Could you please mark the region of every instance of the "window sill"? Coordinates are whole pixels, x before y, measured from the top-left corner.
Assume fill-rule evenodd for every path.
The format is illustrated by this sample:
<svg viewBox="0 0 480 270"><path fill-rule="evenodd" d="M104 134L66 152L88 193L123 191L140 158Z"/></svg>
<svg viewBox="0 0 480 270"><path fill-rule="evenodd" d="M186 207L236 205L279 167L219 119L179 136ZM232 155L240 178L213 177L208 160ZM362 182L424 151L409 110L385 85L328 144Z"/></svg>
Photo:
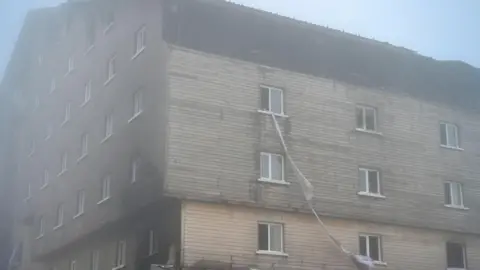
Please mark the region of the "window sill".
<svg viewBox="0 0 480 270"><path fill-rule="evenodd" d="M106 197L108 198L105 198L101 200L98 202L97 201L97 205L100 205L106 202L110 199L110 197Z"/></svg>
<svg viewBox="0 0 480 270"><path fill-rule="evenodd" d="M119 266L116 266L112 268L112 270L116 270L125 268L126 266L127 265L123 265Z"/></svg>
<svg viewBox="0 0 480 270"><path fill-rule="evenodd" d="M113 22L109 24L104 30L104 35L106 35L109 31L110 33L111 28L113 27L114 23Z"/></svg>
<svg viewBox="0 0 480 270"><path fill-rule="evenodd" d="M63 224L61 224L56 226L52 229L55 230L57 230L61 228L62 226L63 228Z"/></svg>
<svg viewBox="0 0 480 270"><path fill-rule="evenodd" d="M38 240L44 237L44 234L38 236L34 239Z"/></svg>
<svg viewBox="0 0 480 270"><path fill-rule="evenodd" d="M52 136L48 136L43 139L46 141L48 141L51 137Z"/></svg>
<svg viewBox="0 0 480 270"><path fill-rule="evenodd" d="M31 200L32 199L31 195L30 197L24 198L24 202L27 202Z"/></svg>
<svg viewBox="0 0 480 270"><path fill-rule="evenodd" d="M58 177L59 177L66 173L67 171L68 170L64 170L60 172L57 176Z"/></svg>
<svg viewBox="0 0 480 270"><path fill-rule="evenodd" d="M463 210L469 210L469 208L464 206L448 205L444 205L445 207L454 209Z"/></svg>
<svg viewBox="0 0 480 270"><path fill-rule="evenodd" d="M283 114L274 113L270 111L267 111L259 109L259 110L256 111L263 114L272 115L273 115L284 118L288 118L289 116L285 114L281 113Z"/></svg>
<svg viewBox="0 0 480 270"><path fill-rule="evenodd" d="M137 113L128 120L128 123L132 122L134 120L139 117L142 113L142 111L141 111Z"/></svg>
<svg viewBox="0 0 480 270"><path fill-rule="evenodd" d="M107 136L103 139L101 140L100 144L101 144L105 143L108 139L112 137L112 135L109 135Z"/></svg>
<svg viewBox="0 0 480 270"><path fill-rule="evenodd" d="M369 130L364 129L356 128L355 131L365 133L379 136L383 136L383 134L382 133L377 131Z"/></svg>
<svg viewBox="0 0 480 270"><path fill-rule="evenodd" d="M48 184L45 184L41 186L40 189L41 190L43 190L48 187Z"/></svg>
<svg viewBox="0 0 480 270"><path fill-rule="evenodd" d="M76 219L80 217L84 214L84 212L80 212L82 213L79 213L74 216L73 215L73 219Z"/></svg>
<svg viewBox="0 0 480 270"><path fill-rule="evenodd" d="M373 261L373 264L377 266L387 266L387 263L383 261Z"/></svg>
<svg viewBox="0 0 480 270"><path fill-rule="evenodd" d="M68 120L64 121L63 121L60 126L61 127L63 127L70 121Z"/></svg>
<svg viewBox="0 0 480 270"><path fill-rule="evenodd" d="M283 252L272 251L258 250L256 252L257 255L264 255L277 256L288 257L288 254Z"/></svg>
<svg viewBox="0 0 480 270"><path fill-rule="evenodd" d="M267 183L283 185L289 185L292 183L282 180L275 180L263 178L259 178L258 180L257 178L257 181Z"/></svg>
<svg viewBox="0 0 480 270"><path fill-rule="evenodd" d="M80 105L80 108L82 108L86 106L89 102L89 100L85 101Z"/></svg>
<svg viewBox="0 0 480 270"><path fill-rule="evenodd" d="M84 154L77 159L77 163L78 163L84 159L88 156L88 154Z"/></svg>
<svg viewBox="0 0 480 270"><path fill-rule="evenodd" d="M68 71L67 72L64 76L65 77L66 77L73 73L75 69L72 69Z"/></svg>
<svg viewBox="0 0 480 270"><path fill-rule="evenodd" d="M133 60L139 56L145 49L145 47L143 47L135 53L132 57L131 60Z"/></svg>
<svg viewBox="0 0 480 270"><path fill-rule="evenodd" d="M94 46L93 43L92 45L88 47L84 54L84 55L88 55L91 50L93 50Z"/></svg>
<svg viewBox="0 0 480 270"><path fill-rule="evenodd" d="M116 76L116 74L113 75L106 80L104 84L104 86L107 86Z"/></svg>
<svg viewBox="0 0 480 270"><path fill-rule="evenodd" d="M387 198L383 195L375 193L372 193L360 191L361 192L357 192L357 195L371 197L382 199L383 199Z"/></svg>
<svg viewBox="0 0 480 270"><path fill-rule="evenodd" d="M459 147L450 146L444 145L440 145L441 149L442 148L453 150L460 151L464 151L464 149Z"/></svg>

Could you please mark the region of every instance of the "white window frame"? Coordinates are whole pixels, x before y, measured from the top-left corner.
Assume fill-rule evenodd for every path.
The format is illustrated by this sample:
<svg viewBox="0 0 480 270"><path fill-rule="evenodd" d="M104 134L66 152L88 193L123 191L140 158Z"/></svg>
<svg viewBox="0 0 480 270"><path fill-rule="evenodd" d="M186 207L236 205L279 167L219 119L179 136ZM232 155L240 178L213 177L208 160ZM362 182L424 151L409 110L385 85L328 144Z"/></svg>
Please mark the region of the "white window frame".
<svg viewBox="0 0 480 270"><path fill-rule="evenodd" d="M362 110L362 126L360 127L358 127L357 118L357 114L356 116L357 111L355 111L355 121L356 129L361 131L372 132L378 132L377 119L377 110L375 107L363 105L357 105L355 110L360 109ZM373 110L374 120L374 128L373 130L369 129L367 129L366 112L368 110Z"/></svg>
<svg viewBox="0 0 480 270"><path fill-rule="evenodd" d="M68 156L67 152L63 152L61 156L61 171L59 172L59 176L66 172L68 169Z"/></svg>
<svg viewBox="0 0 480 270"><path fill-rule="evenodd" d="M39 217L38 224L38 232L37 239L38 239L44 236L45 232L45 218L43 215Z"/></svg>
<svg viewBox="0 0 480 270"><path fill-rule="evenodd" d="M36 144L34 140L32 140L30 144L30 148L28 153L28 157L32 157L35 153L36 149Z"/></svg>
<svg viewBox="0 0 480 270"><path fill-rule="evenodd" d="M154 230L149 230L149 245L148 256L151 256L158 253L158 246L156 234Z"/></svg>
<svg viewBox="0 0 480 270"><path fill-rule="evenodd" d="M91 252L90 257L90 270L99 270L99 268L100 252L97 250L95 250Z"/></svg>
<svg viewBox="0 0 480 270"><path fill-rule="evenodd" d="M377 197L385 197L382 195L381 182L381 178L380 180L381 175L379 170L370 168L360 167L359 170L359 174L366 174L365 175L365 180L366 190L359 190L358 193L360 195L365 195ZM370 181L369 176L369 172L376 172L377 176L377 182L378 192L374 192L370 191L370 187L369 183ZM361 176L359 175L359 181L361 180Z"/></svg>
<svg viewBox="0 0 480 270"><path fill-rule="evenodd" d="M42 180L42 184L40 188L41 189L45 189L49 184L50 174L48 170L46 169L44 169L44 172Z"/></svg>
<svg viewBox="0 0 480 270"><path fill-rule="evenodd" d="M85 190L82 189L82 190L77 191L76 211L74 218L76 218L84 214L85 204Z"/></svg>
<svg viewBox="0 0 480 270"><path fill-rule="evenodd" d="M137 157L133 159L131 165L131 183L134 183L138 181L138 174L141 163L141 161L139 157Z"/></svg>
<svg viewBox="0 0 480 270"><path fill-rule="evenodd" d="M358 239L359 247L359 253L361 249L360 244L360 237L365 237L366 239L366 256L370 257L371 259L370 252L370 237L376 237L378 240L378 248L379 260L374 260L375 263L384 263L383 252L383 244L382 237L381 235L369 234L360 234Z"/></svg>
<svg viewBox="0 0 480 270"><path fill-rule="evenodd" d="M269 102L268 100L269 106L268 110L265 110L264 108L260 108L261 111L281 116L285 116L284 103L284 90L280 88L270 86L262 85L260 87L260 91L263 91L263 89L268 89L269 93L268 96ZM272 110L272 102L271 104L272 99L271 97L272 95L272 91L276 91L280 92L281 102L281 111L280 113L274 112ZM264 107L262 105L264 104L261 104L262 107Z"/></svg>
<svg viewBox="0 0 480 270"><path fill-rule="evenodd" d="M48 123L46 131L45 141L49 140L52 136L53 134L53 127L50 123L49 125Z"/></svg>
<svg viewBox="0 0 480 270"><path fill-rule="evenodd" d="M135 52L133 57L131 58L133 59L137 57L146 47L146 27L147 26L143 25L135 32Z"/></svg>
<svg viewBox="0 0 480 270"><path fill-rule="evenodd" d="M51 94L52 93L56 90L56 79L54 78L52 78L50 84L50 89L49 93Z"/></svg>
<svg viewBox="0 0 480 270"><path fill-rule="evenodd" d="M68 67L66 75L70 74L75 68L75 60L73 55L68 58Z"/></svg>
<svg viewBox="0 0 480 270"><path fill-rule="evenodd" d="M63 226L64 216L64 205L65 204L61 203L57 206L56 217L56 223L54 229L54 230L59 228Z"/></svg>
<svg viewBox="0 0 480 270"><path fill-rule="evenodd" d="M440 131L442 131L441 126L444 125L445 125L445 132L446 144L442 144L442 142L440 142L442 147L458 149L460 148L460 141L459 137L458 126L455 124L447 122L440 122ZM455 140L454 144L451 144L448 130L450 128L454 128L455 133L456 137L456 142Z"/></svg>
<svg viewBox="0 0 480 270"><path fill-rule="evenodd" d="M92 81L90 80L85 84L84 93L84 100L81 106L85 106L91 99Z"/></svg>
<svg viewBox="0 0 480 270"><path fill-rule="evenodd" d="M71 104L72 103L68 102L65 107L65 110L64 119L61 125L63 126L64 125L70 121L71 117Z"/></svg>
<svg viewBox="0 0 480 270"><path fill-rule="evenodd" d="M467 265L466 251L466 247L464 243L454 242L447 242L446 244L446 248L448 251L447 245L450 244L457 244L462 246L463 260L464 268L448 267L448 254L446 254L447 260L447 270L466 270L468 268Z"/></svg>
<svg viewBox="0 0 480 270"><path fill-rule="evenodd" d="M118 269L122 268L126 266L126 260L127 244L126 240L120 240L116 242L115 258L114 265L114 269Z"/></svg>
<svg viewBox="0 0 480 270"><path fill-rule="evenodd" d="M81 137L81 143L80 154L79 161L88 155L88 133L83 133Z"/></svg>
<svg viewBox="0 0 480 270"><path fill-rule="evenodd" d="M76 270L76 261L75 260L71 260L70 265L70 270Z"/></svg>
<svg viewBox="0 0 480 270"><path fill-rule="evenodd" d="M260 155L260 176L259 181L277 183L284 184L288 183L285 179L285 163L284 156L280 154L261 152ZM282 175L282 179L272 179L272 158L273 156L277 157L281 157L282 162L281 165ZM263 169L262 158L264 156L268 156L269 160L268 164L269 176L270 177L266 178L262 175L262 167Z"/></svg>
<svg viewBox="0 0 480 270"><path fill-rule="evenodd" d="M32 194L31 189L32 191L32 186L30 182L28 182L27 185L27 195L24 200L24 201L28 201L32 198Z"/></svg>
<svg viewBox="0 0 480 270"><path fill-rule="evenodd" d="M143 111L143 95L141 91L142 90L139 90L135 92L133 96L133 115L128 122L130 122L132 121L140 115Z"/></svg>
<svg viewBox="0 0 480 270"><path fill-rule="evenodd" d="M284 224L280 223L268 222L258 222L257 227L257 239L259 236L259 232L258 232L260 224L261 225L266 225L268 229L268 250L261 250L259 246L258 245L258 238L257 241L257 254L271 254L286 255L284 251L285 251L284 242ZM279 226L281 230L281 237L280 241L281 245L281 249L280 251L272 250L271 245L271 227L274 226Z"/></svg>
<svg viewBox="0 0 480 270"><path fill-rule="evenodd" d="M107 65L107 79L105 83L105 85L109 83L116 75L116 55L112 55L108 60Z"/></svg>
<svg viewBox="0 0 480 270"><path fill-rule="evenodd" d="M445 206L450 207L456 208L467 209L465 206L464 202L463 185L462 183L451 181L447 181L444 183L449 185L450 199L450 204L447 204L447 202L445 202ZM452 185L457 185L459 189L460 193L460 198L461 204L459 205L454 204L453 194L453 190Z"/></svg>
<svg viewBox="0 0 480 270"><path fill-rule="evenodd" d="M102 203L106 201L110 198L111 178L112 177L108 175L108 176L103 177L101 183L101 199L98 203L98 204Z"/></svg>
<svg viewBox="0 0 480 270"><path fill-rule="evenodd" d="M113 135L113 116L112 114L108 114L105 118L105 136L102 142L109 138Z"/></svg>

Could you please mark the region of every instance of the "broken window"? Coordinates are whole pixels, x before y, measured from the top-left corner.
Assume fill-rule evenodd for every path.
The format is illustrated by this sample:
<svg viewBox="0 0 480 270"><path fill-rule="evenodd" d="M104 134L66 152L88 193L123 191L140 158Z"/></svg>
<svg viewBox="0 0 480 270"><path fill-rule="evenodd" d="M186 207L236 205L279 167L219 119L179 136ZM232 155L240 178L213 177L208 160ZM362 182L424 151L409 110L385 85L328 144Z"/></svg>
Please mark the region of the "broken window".
<svg viewBox="0 0 480 270"><path fill-rule="evenodd" d="M466 269L465 250L464 245L463 245L459 243L447 243L446 245L447 257L447 269Z"/></svg>
<svg viewBox="0 0 480 270"><path fill-rule="evenodd" d="M367 256L371 258L372 260L377 261L382 261L381 242L380 236L370 235L360 235L359 240L359 251L360 255Z"/></svg>
<svg viewBox="0 0 480 270"><path fill-rule="evenodd" d="M262 86L261 89L261 109L262 111L271 112L277 114L282 115L284 114L283 103L283 91L282 89L270 87Z"/></svg>
<svg viewBox="0 0 480 270"><path fill-rule="evenodd" d="M440 126L440 135L441 145L443 146L457 148L459 147L458 134L458 129L456 125L448 123L441 123Z"/></svg>
<svg viewBox="0 0 480 270"><path fill-rule="evenodd" d="M359 182L359 191L362 192L373 194L380 194L380 182L379 171L370 169L363 168L359 168L359 175L360 173Z"/></svg>
<svg viewBox="0 0 480 270"><path fill-rule="evenodd" d="M283 225L275 223L258 223L258 250L261 251L279 252L283 252Z"/></svg>
<svg viewBox="0 0 480 270"><path fill-rule="evenodd" d="M271 181L284 181L284 163L283 156L278 154L265 153L261 153L260 163L261 171L261 179Z"/></svg>
<svg viewBox="0 0 480 270"><path fill-rule="evenodd" d="M448 205L453 206L462 207L464 206L463 197L463 187L461 183L451 182L447 182L444 184L445 192L445 204Z"/></svg>
<svg viewBox="0 0 480 270"><path fill-rule="evenodd" d="M376 131L376 109L372 107L362 106L357 106L356 111L356 119L357 129L371 131Z"/></svg>

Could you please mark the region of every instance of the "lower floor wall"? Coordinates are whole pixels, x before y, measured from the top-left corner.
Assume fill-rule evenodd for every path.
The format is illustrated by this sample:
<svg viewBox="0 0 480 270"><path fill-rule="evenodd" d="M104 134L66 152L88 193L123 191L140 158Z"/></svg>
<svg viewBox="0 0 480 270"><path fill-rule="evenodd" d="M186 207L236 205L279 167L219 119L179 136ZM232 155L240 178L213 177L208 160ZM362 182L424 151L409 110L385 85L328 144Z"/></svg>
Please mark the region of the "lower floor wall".
<svg viewBox="0 0 480 270"><path fill-rule="evenodd" d="M291 213L247 207L184 201L182 205L182 257L184 265L190 266L201 260L211 260L262 269L353 269L351 262L332 244L313 215L298 213ZM480 269L480 237L476 235L467 235L438 231L331 218L323 218L324 222L329 231L350 251L359 252L360 236L376 236L379 240L381 261L376 268L420 270L447 269L446 242L461 243L465 248L465 258L468 269ZM266 245L259 242L259 224L279 224L283 227L281 243L271 243L274 249L283 244L282 251L258 252L259 245Z"/></svg>

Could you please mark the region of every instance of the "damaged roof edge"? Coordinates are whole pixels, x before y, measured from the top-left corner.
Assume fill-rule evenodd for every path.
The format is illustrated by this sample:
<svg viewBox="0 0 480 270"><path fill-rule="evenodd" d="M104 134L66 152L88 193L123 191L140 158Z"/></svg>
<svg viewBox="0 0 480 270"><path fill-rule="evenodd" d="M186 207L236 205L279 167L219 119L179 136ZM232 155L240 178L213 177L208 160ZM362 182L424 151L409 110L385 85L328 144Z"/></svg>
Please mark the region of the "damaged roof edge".
<svg viewBox="0 0 480 270"><path fill-rule="evenodd" d="M329 78L355 85L402 93L422 100L445 103L451 106L476 112L480 112L480 70L460 61L439 61L404 48L350 34L337 30L315 25L226 1L204 0L165 0L164 17L164 34L167 42L180 46L210 53L315 76Z"/></svg>

